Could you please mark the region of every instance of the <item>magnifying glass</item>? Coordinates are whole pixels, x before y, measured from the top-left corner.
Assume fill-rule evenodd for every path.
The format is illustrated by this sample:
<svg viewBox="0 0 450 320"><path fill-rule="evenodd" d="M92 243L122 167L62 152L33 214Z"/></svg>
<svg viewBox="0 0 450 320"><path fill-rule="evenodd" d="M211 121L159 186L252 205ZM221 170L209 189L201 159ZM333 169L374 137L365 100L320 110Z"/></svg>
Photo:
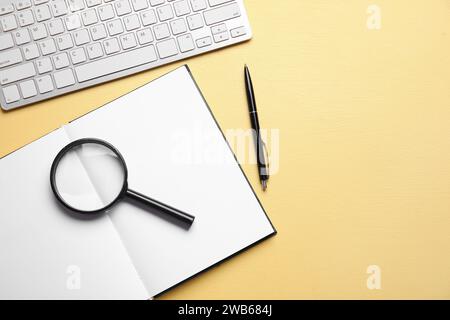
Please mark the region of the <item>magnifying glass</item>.
<svg viewBox="0 0 450 320"><path fill-rule="evenodd" d="M50 178L51 187L55 196L62 205L72 211L83 214L95 214L105 212L121 200L125 198L130 198L150 208L154 208L190 226L193 222L195 217L128 188L128 170L124 159L117 149L107 142L102 140L91 138L87 138L74 141L63 148L57 155L51 167Z"/></svg>

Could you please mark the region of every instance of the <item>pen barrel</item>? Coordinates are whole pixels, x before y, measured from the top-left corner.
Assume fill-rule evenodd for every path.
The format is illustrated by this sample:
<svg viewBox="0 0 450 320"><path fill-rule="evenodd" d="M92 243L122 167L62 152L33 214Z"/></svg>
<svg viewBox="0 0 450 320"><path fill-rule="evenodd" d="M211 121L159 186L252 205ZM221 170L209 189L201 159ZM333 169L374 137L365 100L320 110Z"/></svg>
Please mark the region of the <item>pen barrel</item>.
<svg viewBox="0 0 450 320"><path fill-rule="evenodd" d="M247 94L247 98L249 111L251 113L256 113L257 111L256 101L252 82L250 74L248 69L246 66L245 71L245 85ZM259 128L259 124L257 127L252 127L255 128Z"/></svg>
<svg viewBox="0 0 450 320"><path fill-rule="evenodd" d="M263 142L260 131L259 129L253 129L253 134L255 143L257 159L257 162L259 174L261 179L267 180L269 176L268 167L268 160L266 156L264 143Z"/></svg>
<svg viewBox="0 0 450 320"><path fill-rule="evenodd" d="M268 159L266 158L265 147L261 137L259 121L257 111L256 101L251 78L250 73L247 66L245 66L245 82L247 97L247 99L250 116L251 125L253 130L253 135L255 143L257 160L259 175L261 180L268 180L269 176L268 167Z"/></svg>
<svg viewBox="0 0 450 320"><path fill-rule="evenodd" d="M163 203L154 199L148 197L130 189L126 192L126 196L146 206L154 208L190 226L194 221L195 217L191 215Z"/></svg>

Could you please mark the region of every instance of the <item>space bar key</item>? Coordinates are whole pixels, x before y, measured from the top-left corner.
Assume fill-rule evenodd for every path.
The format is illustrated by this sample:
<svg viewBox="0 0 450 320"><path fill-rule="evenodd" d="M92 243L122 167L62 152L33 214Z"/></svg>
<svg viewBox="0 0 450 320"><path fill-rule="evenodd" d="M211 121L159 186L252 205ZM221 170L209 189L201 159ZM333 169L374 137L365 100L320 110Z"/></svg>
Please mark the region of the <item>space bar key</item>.
<svg viewBox="0 0 450 320"><path fill-rule="evenodd" d="M76 67L75 71L79 82L83 82L107 75L115 73L138 66L148 63L153 62L157 60L157 56L153 45L144 47L131 51L130 51L106 58L92 62Z"/></svg>

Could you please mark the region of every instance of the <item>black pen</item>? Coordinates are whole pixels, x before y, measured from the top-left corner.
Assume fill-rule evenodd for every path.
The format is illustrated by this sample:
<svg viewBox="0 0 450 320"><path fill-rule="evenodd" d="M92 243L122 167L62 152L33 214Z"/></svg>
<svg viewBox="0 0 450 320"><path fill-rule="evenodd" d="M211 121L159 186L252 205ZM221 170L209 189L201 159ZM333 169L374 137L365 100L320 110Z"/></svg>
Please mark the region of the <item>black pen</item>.
<svg viewBox="0 0 450 320"><path fill-rule="evenodd" d="M254 91L250 74L250 73L248 68L246 64L244 69L245 77L245 81L248 104L252 129L254 130L254 134L258 167L258 171L263 190L265 191L267 188L267 184L269 177L268 164L268 160L266 156L264 143L261 138L259 122Z"/></svg>

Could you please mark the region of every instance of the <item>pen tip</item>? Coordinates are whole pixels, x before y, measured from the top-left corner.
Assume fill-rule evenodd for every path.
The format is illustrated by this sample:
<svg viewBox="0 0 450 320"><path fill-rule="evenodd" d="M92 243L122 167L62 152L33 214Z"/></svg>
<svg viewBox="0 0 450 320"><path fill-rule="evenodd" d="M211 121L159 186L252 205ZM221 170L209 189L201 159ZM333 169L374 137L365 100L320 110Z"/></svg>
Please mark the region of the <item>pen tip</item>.
<svg viewBox="0 0 450 320"><path fill-rule="evenodd" d="M262 180L262 185L263 191L266 191L267 187L267 180Z"/></svg>

